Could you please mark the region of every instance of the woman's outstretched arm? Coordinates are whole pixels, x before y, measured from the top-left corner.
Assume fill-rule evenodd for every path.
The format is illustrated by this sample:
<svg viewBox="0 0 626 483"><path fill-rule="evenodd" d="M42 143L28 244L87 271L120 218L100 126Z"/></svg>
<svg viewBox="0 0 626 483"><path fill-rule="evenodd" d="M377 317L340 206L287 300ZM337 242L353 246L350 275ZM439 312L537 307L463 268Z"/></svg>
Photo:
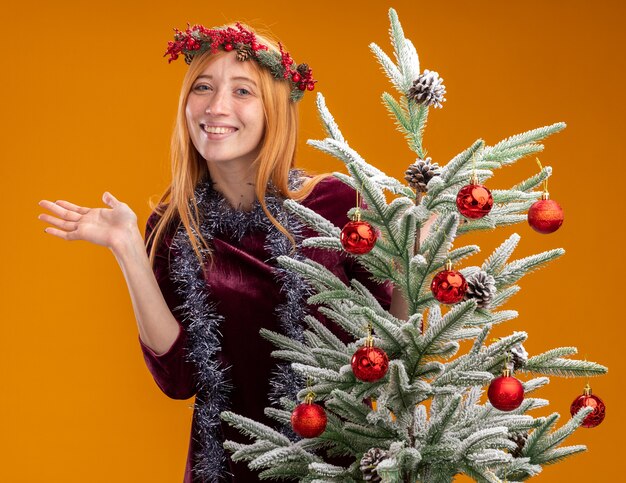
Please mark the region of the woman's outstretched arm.
<svg viewBox="0 0 626 483"><path fill-rule="evenodd" d="M119 201L107 191L103 196L103 200L110 208L91 208L83 207L61 200L54 202L43 200L38 204L53 214L39 214L39 219L52 225L43 231L68 241L83 240L109 248L113 253L125 277L132 303L141 341L157 355L165 354L171 347L179 336L180 326L170 311L157 282L147 256L143 238L137 226L137 217L127 204Z"/></svg>

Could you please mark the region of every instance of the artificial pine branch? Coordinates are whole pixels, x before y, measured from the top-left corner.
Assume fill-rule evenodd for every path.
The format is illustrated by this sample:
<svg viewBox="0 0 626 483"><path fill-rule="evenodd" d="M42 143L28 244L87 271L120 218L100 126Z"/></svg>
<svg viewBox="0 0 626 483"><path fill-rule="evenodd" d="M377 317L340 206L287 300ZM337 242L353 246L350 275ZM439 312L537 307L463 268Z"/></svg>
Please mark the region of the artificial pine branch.
<svg viewBox="0 0 626 483"><path fill-rule="evenodd" d="M485 324L496 325L513 319L518 317L518 312L513 310L505 310L496 312L493 310L495 308L493 301L490 304L490 309L477 309L472 318L467 325L470 326L484 326Z"/></svg>
<svg viewBox="0 0 626 483"><path fill-rule="evenodd" d="M445 407L433 418L425 435L423 440L425 444L433 445L439 443L445 432L462 400L462 396L458 394L449 400Z"/></svg>
<svg viewBox="0 0 626 483"><path fill-rule="evenodd" d="M403 85L404 80L401 72L395 64L379 46L374 43L370 43L370 48L380 64L383 71L387 76L395 88L401 93L405 92Z"/></svg>
<svg viewBox="0 0 626 483"><path fill-rule="evenodd" d="M389 13L390 25L390 37L394 50L394 54L398 64L399 70L403 73L404 81L403 87L405 92L407 91L413 81L419 73L419 60L415 49L412 44L405 38L403 30L395 10L390 9Z"/></svg>
<svg viewBox="0 0 626 483"><path fill-rule="evenodd" d="M534 391L544 386L549 383L549 378L545 377L538 377L524 382L524 386L525 394L529 394Z"/></svg>
<svg viewBox="0 0 626 483"><path fill-rule="evenodd" d="M292 200L288 199L284 203L285 208L302 219L306 219L310 224L315 226L319 235L336 239L340 233L340 229L319 215L314 211Z"/></svg>
<svg viewBox="0 0 626 483"><path fill-rule="evenodd" d="M416 152L418 156L422 159L426 157L426 152L423 147L423 134L427 123L429 110L427 106L423 105L415 106L411 101L406 101L407 105L406 109L407 109L411 121L412 131L412 138L410 148Z"/></svg>
<svg viewBox="0 0 626 483"><path fill-rule="evenodd" d="M273 429L263 424L242 416L233 413L225 410L221 415L222 419L235 427L248 436L255 437L261 440L266 440L278 446L282 446L289 445L290 441L287 437L279 433Z"/></svg>
<svg viewBox="0 0 626 483"><path fill-rule="evenodd" d="M263 411L267 416L281 423L286 424L290 423L291 412L279 409L272 407L268 407Z"/></svg>
<svg viewBox="0 0 626 483"><path fill-rule="evenodd" d="M544 453L534 458L534 462L541 465L558 463L569 456L571 456L580 452L586 451L587 447L584 445L575 445L573 446L561 447Z"/></svg>
<svg viewBox="0 0 626 483"><path fill-rule="evenodd" d="M344 366L350 364L350 358L344 351L342 352L325 348L314 348L312 351L318 364L324 367L328 367L334 370L340 370Z"/></svg>
<svg viewBox="0 0 626 483"><path fill-rule="evenodd" d="M528 372L550 375L554 375L562 377L589 377L602 375L606 373L606 368L599 364L593 362L558 358L555 358L548 361L541 363L526 364L522 370Z"/></svg>
<svg viewBox="0 0 626 483"><path fill-rule="evenodd" d="M391 94L384 92L382 96L383 103L388 110L397 126L398 130L407 136L407 141L412 142L413 129L411 121L406 111Z"/></svg>
<svg viewBox="0 0 626 483"><path fill-rule="evenodd" d="M520 238L518 234L514 233L503 243L498 247L493 252L482 265L482 269L491 275L494 275L501 272L519 242Z"/></svg>
<svg viewBox="0 0 626 483"><path fill-rule="evenodd" d="M541 267L542 265L563 255L566 252L561 248L546 251L535 255L529 256L512 262L506 265L499 273L494 275L497 287L508 286L513 284L526 274Z"/></svg>
<svg viewBox="0 0 626 483"><path fill-rule="evenodd" d="M337 415L348 421L358 424L366 423L367 417L371 410L363 401L356 398L345 391L335 390L331 394L326 404L326 407L332 410Z"/></svg>
<svg viewBox="0 0 626 483"><path fill-rule="evenodd" d="M561 443L581 425L586 416L592 412L593 408L587 407L578 411L567 423L557 430L549 434L543 433L537 440L534 446L534 452L527 452L533 462L534 454L539 455L547 451L551 451L552 450Z"/></svg>
<svg viewBox="0 0 626 483"><path fill-rule="evenodd" d="M549 166L545 166L538 174L534 175L520 183L511 188L514 190L522 191L526 192L534 189L542 185L546 179L550 177L552 173L552 168Z"/></svg>
<svg viewBox="0 0 626 483"><path fill-rule="evenodd" d="M339 352L345 352L346 346L341 340L316 318L309 315L305 317L305 321L311 330L317 334L319 338L323 341L326 346Z"/></svg>
<svg viewBox="0 0 626 483"><path fill-rule="evenodd" d="M397 416L402 416L407 411L412 412L412 408L417 404L430 396L431 392L430 384L422 381L418 381L412 382L403 364L397 361L391 361L389 369L388 385L385 390L388 406Z"/></svg>
<svg viewBox="0 0 626 483"><path fill-rule="evenodd" d="M266 440L259 440L252 444L248 445L237 444L229 441L225 447L231 451L233 451L232 457L233 461L245 461L256 458L264 454L277 448L277 445Z"/></svg>
<svg viewBox="0 0 626 483"><path fill-rule="evenodd" d="M264 470L259 473L259 480L276 479L283 479L297 477L305 478L309 471L307 462L298 462L294 463L283 464Z"/></svg>
<svg viewBox="0 0 626 483"><path fill-rule="evenodd" d="M491 150L491 152L497 152L518 147L527 144L534 143L563 130L567 125L563 122L559 122L551 125L542 127L527 131L526 132L511 136L496 144Z"/></svg>
<svg viewBox="0 0 626 483"><path fill-rule="evenodd" d="M320 118L327 133L331 138L339 142L345 143L346 142L338 126L330 112L326 106L325 99L320 93L316 98L316 103Z"/></svg>
<svg viewBox="0 0 626 483"><path fill-rule="evenodd" d="M543 151L545 147L542 145L531 144L505 150L503 150L496 152L486 153L483 159L485 161L497 161L501 167L512 164L523 157Z"/></svg>
<svg viewBox="0 0 626 483"><path fill-rule="evenodd" d="M495 309L499 307L505 303L513 296L521 290L520 286L514 285L501 290L498 290L496 294L490 304L491 310Z"/></svg>

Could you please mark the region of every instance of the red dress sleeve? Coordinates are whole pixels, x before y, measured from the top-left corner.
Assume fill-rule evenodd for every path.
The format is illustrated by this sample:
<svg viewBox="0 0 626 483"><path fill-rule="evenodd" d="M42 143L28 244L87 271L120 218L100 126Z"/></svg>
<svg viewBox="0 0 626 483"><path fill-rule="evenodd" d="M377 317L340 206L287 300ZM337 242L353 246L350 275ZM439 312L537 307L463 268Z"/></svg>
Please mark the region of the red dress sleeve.
<svg viewBox="0 0 626 483"><path fill-rule="evenodd" d="M196 370L194 365L186 359L187 334L180 321L181 317L179 311L182 301L169 277L169 257L172 234L170 233L164 239L157 251L153 269L157 281L167 304L179 325L179 334L169 350L162 354L157 354L151 349L139 338L139 342L145 362L157 385L169 397L175 399L188 399L196 394ZM147 221L145 236L148 254L151 246L147 241L159 216L154 212Z"/></svg>

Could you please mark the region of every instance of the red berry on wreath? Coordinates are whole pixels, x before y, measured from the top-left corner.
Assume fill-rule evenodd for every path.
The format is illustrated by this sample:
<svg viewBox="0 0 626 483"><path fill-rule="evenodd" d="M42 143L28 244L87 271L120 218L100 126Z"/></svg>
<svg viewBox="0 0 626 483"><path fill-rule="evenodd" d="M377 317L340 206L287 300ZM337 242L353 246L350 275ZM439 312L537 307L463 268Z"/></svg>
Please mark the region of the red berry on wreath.
<svg viewBox="0 0 626 483"><path fill-rule="evenodd" d="M503 375L492 380L488 389L488 398L493 407L502 411L512 411L520 406L524 399L524 389L522 383L516 378L510 375L510 369L503 369Z"/></svg>
<svg viewBox="0 0 626 483"><path fill-rule="evenodd" d="M444 304L454 304L461 301L465 297L468 287L465 277L459 272L452 269L452 264L449 260L446 264L446 269L436 274L431 283L431 290L436 300Z"/></svg>
<svg viewBox="0 0 626 483"><path fill-rule="evenodd" d="M459 211L464 217L472 219L478 219L484 217L491 211L493 204L493 198L489 189L484 186L479 184L476 175L473 175L469 185L465 186L457 193L456 204Z"/></svg>
<svg viewBox="0 0 626 483"><path fill-rule="evenodd" d="M549 234L559 229L563 222L564 216L561 206L555 201L548 198L548 193L544 192L541 199L535 202L530 208L528 214L528 224L536 231L543 234Z"/></svg>
<svg viewBox="0 0 626 483"><path fill-rule="evenodd" d="M224 46L224 50L228 52L232 51L233 49L233 45L230 43L226 43Z"/></svg>
<svg viewBox="0 0 626 483"><path fill-rule="evenodd" d="M341 232L340 238L343 248L349 253L357 255L365 254L372 250L377 239L377 234L375 229L368 223L363 221L354 220L347 223L344 227Z"/></svg>
<svg viewBox="0 0 626 483"><path fill-rule="evenodd" d="M605 410L606 410L604 402L598 397L591 394L591 387L587 384L582 395L576 398L572 403L570 409L571 416L574 416L581 408L588 407L592 407L593 411L585 417L581 425L583 428L593 428L601 424L605 417Z"/></svg>
<svg viewBox="0 0 626 483"><path fill-rule="evenodd" d="M297 406L292 413L291 418L291 424L295 433L305 438L313 438L322 434L325 430L327 423L327 417L323 407L312 402L313 398L313 394L309 393L305 399L305 401Z"/></svg>

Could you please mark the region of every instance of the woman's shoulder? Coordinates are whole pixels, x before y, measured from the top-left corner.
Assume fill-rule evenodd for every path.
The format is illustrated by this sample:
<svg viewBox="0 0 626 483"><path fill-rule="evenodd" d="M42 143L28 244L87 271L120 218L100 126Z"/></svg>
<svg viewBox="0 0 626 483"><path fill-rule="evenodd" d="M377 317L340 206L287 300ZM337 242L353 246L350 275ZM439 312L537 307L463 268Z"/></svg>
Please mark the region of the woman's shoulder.
<svg viewBox="0 0 626 483"><path fill-rule="evenodd" d="M155 227L159 221L163 216L168 206L167 204L160 204L152 208L150 215L148 217L146 224L146 232L148 233L154 230Z"/></svg>
<svg viewBox="0 0 626 483"><path fill-rule="evenodd" d="M153 208L146 222L144 237L145 241L147 242L150 236L162 219L169 205L165 204L160 204ZM172 215L163 232L162 238L169 247L170 242L179 225L179 218L177 214Z"/></svg>
<svg viewBox="0 0 626 483"><path fill-rule="evenodd" d="M328 175L316 184L310 194L302 203L306 205L311 204L324 204L329 201L343 204L347 203L352 204L356 204L356 193L354 189L340 180L340 179L332 175Z"/></svg>

